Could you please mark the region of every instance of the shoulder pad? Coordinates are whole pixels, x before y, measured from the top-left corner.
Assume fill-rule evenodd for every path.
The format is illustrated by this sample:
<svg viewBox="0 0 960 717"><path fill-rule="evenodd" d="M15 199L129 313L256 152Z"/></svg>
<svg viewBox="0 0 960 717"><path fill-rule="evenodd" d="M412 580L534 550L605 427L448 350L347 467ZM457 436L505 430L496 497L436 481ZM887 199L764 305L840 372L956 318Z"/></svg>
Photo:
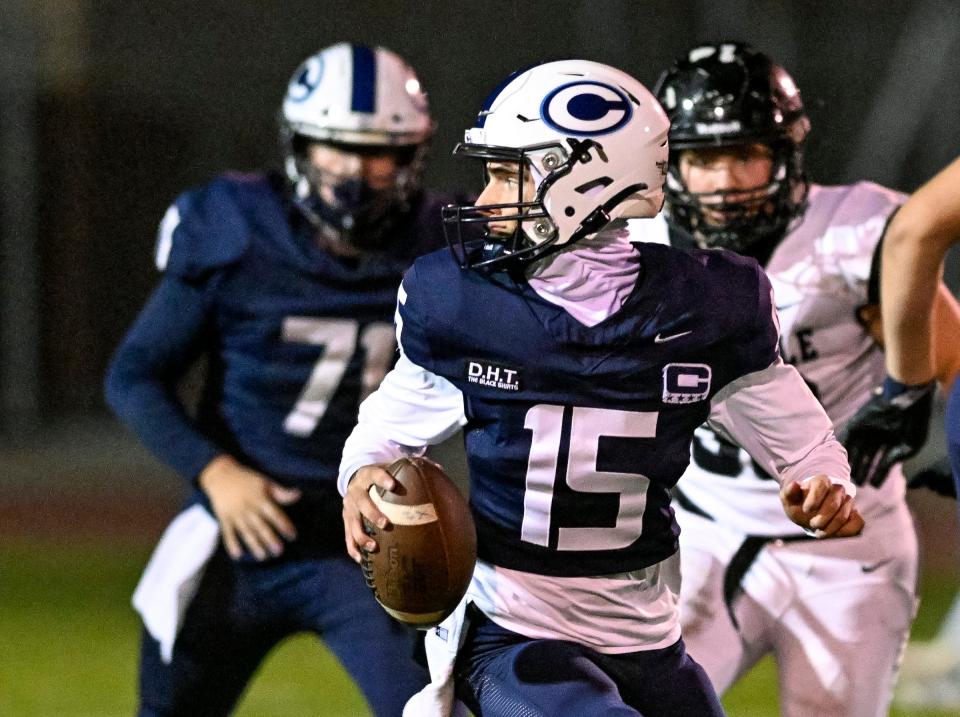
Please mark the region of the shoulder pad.
<svg viewBox="0 0 960 717"><path fill-rule="evenodd" d="M771 289L768 277L755 259L730 250L691 248L680 253L702 267L702 275L698 272L690 274L700 284L696 288L692 286L691 291L697 290L705 297L710 297L707 301L715 306L730 306L730 315L748 321L753 318L753 312L739 313L736 307L754 307L758 299L762 301L768 300ZM691 269L684 267L678 270L682 275L686 275Z"/></svg>
<svg viewBox="0 0 960 717"><path fill-rule="evenodd" d="M809 242L824 259L825 264L834 267L836 272L849 287L859 294L865 295L878 247L891 217L907 196L870 182L859 182L854 184L831 187L822 187L811 198L807 213L810 219L808 228L801 225L798 229L798 236L804 243Z"/></svg>
<svg viewBox="0 0 960 717"><path fill-rule="evenodd" d="M805 241L817 238L823 250L842 255L857 252L869 255L882 235L890 215L906 199L906 195L882 187L870 182L859 182L851 185L828 186L813 185L803 222L794 233Z"/></svg>
<svg viewBox="0 0 960 717"><path fill-rule="evenodd" d="M418 257L405 273L399 292L398 309L398 340L405 355L418 365L431 371L435 368L432 344L447 346L451 336L459 330L458 319L464 300L464 284L472 280L486 281L477 274L461 270L446 248Z"/></svg>
<svg viewBox="0 0 960 717"><path fill-rule="evenodd" d="M439 320L442 314L455 310L458 303L454 297L461 279L462 271L452 258L447 247L420 256L413 263L404 276L403 283L404 290L410 294L417 311L430 315L434 319Z"/></svg>
<svg viewBox="0 0 960 717"><path fill-rule="evenodd" d="M703 283L708 287L703 293L709 306L723 318L743 373L760 370L770 365L779 355L780 326L775 306L774 290L768 277L760 265L754 258L742 255L730 250L701 249L696 251L704 265L714 276L713 281Z"/></svg>
<svg viewBox="0 0 960 717"><path fill-rule="evenodd" d="M735 285L743 280L752 286L753 278L759 267L758 262L753 258L731 250L716 248L706 249L695 246L679 250L681 254L688 256L711 272L718 272L715 276L725 275L729 281L733 281Z"/></svg>
<svg viewBox="0 0 960 717"><path fill-rule="evenodd" d="M244 197L248 185L264 181L256 175L225 175L208 184L181 194L169 208L160 223L156 249L156 264L158 269L189 279L196 279L210 272L233 264L243 256L250 242L251 228Z"/></svg>

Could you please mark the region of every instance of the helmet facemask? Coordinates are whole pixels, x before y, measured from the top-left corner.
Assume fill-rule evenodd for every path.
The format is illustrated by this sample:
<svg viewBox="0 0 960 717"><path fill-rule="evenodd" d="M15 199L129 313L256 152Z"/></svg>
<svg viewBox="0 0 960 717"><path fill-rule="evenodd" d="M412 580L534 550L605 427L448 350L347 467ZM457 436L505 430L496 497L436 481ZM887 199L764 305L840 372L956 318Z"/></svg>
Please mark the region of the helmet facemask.
<svg viewBox="0 0 960 717"><path fill-rule="evenodd" d="M772 164L768 181L753 187L734 188L703 192L692 192L684 180L680 165L681 151L671 157L665 189L667 200L667 212L673 222L685 229L702 246L708 248L722 248L749 254L752 246L765 246L772 241L777 241L785 234L794 218L801 214L805 206L807 183L802 171L799 149L786 140L770 144Z"/></svg>
<svg viewBox="0 0 960 717"><path fill-rule="evenodd" d="M578 164L591 162L591 151L603 154L602 146L595 141L567 138L568 148L558 141L518 148L462 143L454 149L454 156L478 159L484 162L484 180L490 179L486 164L494 162L517 166L518 181L517 200L509 203L478 205L449 205L443 209L444 230L453 256L461 268L484 269L497 269L506 265L525 266L600 230L611 218L605 206L597 207L587 214L570 236L564 238L548 208L550 191L558 182L574 172ZM485 229L481 252L477 253L481 242L464 240L464 228L483 225ZM517 225L510 234L492 233L490 224L513 223ZM523 196L526 176L532 177L535 189L532 197L528 199ZM647 190L646 185L634 185L627 194ZM574 215L574 207L567 206L564 211L567 217ZM492 210L508 210L508 214L491 214ZM472 232L466 232L471 238L477 235Z"/></svg>
<svg viewBox="0 0 960 717"><path fill-rule="evenodd" d="M451 205L443 208L444 231L453 256L462 268L494 268L505 263L531 261L547 252L557 238L556 228L543 204L543 196L549 185L544 179L542 172L536 172L533 157L550 153L549 165L557 166L564 155L563 148L556 143L524 148L496 147L462 142L454 149L453 156L477 159L483 163L484 185L490 180L489 163L498 163L516 167L517 179L517 196L514 202L479 205ZM471 247L464 237L464 228L483 227L483 256L475 257L475 247ZM506 234L493 231L491 224L515 223L513 231ZM533 197L525 197L529 177L534 187ZM468 236L475 237L477 232L468 232Z"/></svg>
<svg viewBox="0 0 960 717"><path fill-rule="evenodd" d="M313 140L302 135L293 135L286 161L286 170L293 189L293 201L318 232L327 240L344 243L360 250L380 250L386 248L392 230L409 208L409 200L418 192L427 149L426 144L411 146L391 146L352 144ZM390 181L383 186L373 186L359 169L367 157L390 155L396 164ZM310 159L310 147L315 143L357 158L345 172L319 166Z"/></svg>

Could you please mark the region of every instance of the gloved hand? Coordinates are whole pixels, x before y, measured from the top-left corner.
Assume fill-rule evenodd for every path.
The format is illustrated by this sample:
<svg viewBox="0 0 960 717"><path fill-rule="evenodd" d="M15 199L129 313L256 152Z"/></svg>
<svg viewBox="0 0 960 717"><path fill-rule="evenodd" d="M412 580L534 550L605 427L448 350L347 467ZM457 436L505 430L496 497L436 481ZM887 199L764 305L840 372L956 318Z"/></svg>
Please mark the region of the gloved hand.
<svg viewBox="0 0 960 717"><path fill-rule="evenodd" d="M908 478L907 487L911 489L918 488L927 488L942 496L957 499L957 485L953 477L948 461L945 459L918 472Z"/></svg>
<svg viewBox="0 0 960 717"><path fill-rule="evenodd" d="M846 424L838 437L848 451L852 480L858 485L870 484L876 488L882 484L893 465L915 455L926 441L933 402L934 382L918 385L906 385L887 377L883 384Z"/></svg>

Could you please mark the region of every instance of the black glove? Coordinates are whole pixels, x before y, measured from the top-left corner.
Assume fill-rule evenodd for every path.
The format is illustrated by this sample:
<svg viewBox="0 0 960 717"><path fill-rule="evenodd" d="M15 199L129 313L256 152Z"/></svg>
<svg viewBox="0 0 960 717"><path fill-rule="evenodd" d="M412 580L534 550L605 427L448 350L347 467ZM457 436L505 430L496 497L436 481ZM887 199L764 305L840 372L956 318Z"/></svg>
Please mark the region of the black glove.
<svg viewBox="0 0 960 717"><path fill-rule="evenodd" d="M858 485L870 484L876 488L882 484L892 466L916 454L926 441L933 402L934 382L920 385L901 384L888 377L881 388L876 389L873 395L846 424L839 437L848 452L852 480Z"/></svg>
<svg viewBox="0 0 960 717"><path fill-rule="evenodd" d="M927 488L945 497L957 498L957 484L953 477L949 462L945 459L907 478L907 487L911 489L918 488Z"/></svg>

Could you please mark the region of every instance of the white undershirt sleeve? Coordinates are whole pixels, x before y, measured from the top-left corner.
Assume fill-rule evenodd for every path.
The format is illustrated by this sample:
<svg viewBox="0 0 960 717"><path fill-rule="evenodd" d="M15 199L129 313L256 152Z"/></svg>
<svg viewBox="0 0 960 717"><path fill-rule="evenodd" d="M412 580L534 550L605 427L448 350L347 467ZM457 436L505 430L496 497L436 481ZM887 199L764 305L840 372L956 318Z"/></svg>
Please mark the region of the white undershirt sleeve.
<svg viewBox="0 0 960 717"><path fill-rule="evenodd" d="M744 376L724 387L713 399L708 425L723 436L744 448L757 463L783 485L793 480L802 481L816 475L827 475L833 483L843 485L848 495L854 496L857 488L849 479L850 472L846 451L834 435L832 423L795 368L778 359L765 369Z"/></svg>
<svg viewBox="0 0 960 717"><path fill-rule="evenodd" d="M397 364L387 375L377 390L361 403L357 425L345 443L339 471L338 488L341 494L345 494L349 480L359 468L370 464L391 462L404 455L421 454L427 446L441 442L452 435L466 423L462 392L449 381L413 363L402 352Z"/></svg>

